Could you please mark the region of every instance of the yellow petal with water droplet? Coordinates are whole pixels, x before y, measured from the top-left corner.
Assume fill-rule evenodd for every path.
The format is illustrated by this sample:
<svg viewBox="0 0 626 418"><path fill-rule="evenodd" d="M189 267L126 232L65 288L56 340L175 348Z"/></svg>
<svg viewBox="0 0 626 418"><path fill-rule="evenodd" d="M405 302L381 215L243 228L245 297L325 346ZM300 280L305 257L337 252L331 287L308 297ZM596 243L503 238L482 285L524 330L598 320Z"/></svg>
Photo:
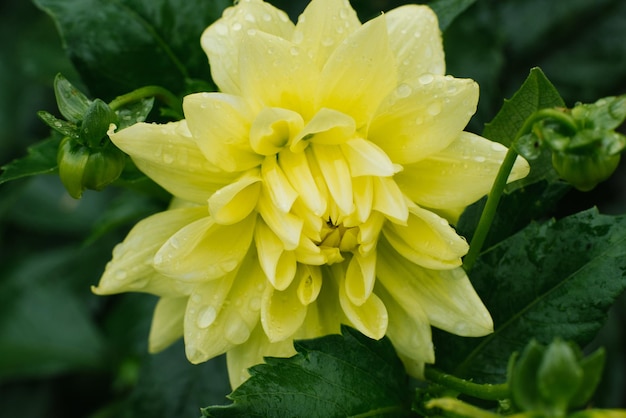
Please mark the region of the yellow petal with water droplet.
<svg viewBox="0 0 626 418"><path fill-rule="evenodd" d="M290 286L281 291L270 287L267 288L263 296L263 302L261 310L261 322L264 330L270 342L275 342L284 340L292 336L302 324L305 318L307 310L306 305L302 304L298 296L299 281L293 281Z"/></svg>
<svg viewBox="0 0 626 418"><path fill-rule="evenodd" d="M304 305L308 305L314 302L317 298L320 292L322 285L322 275L319 267L301 264L298 264L298 273L299 281L297 291L297 295L300 302Z"/></svg>
<svg viewBox="0 0 626 418"><path fill-rule="evenodd" d="M464 271L461 267L448 270L432 270L423 268L410 262L395 251L385 239L379 241L377 264L377 277L391 295L405 310L410 311L415 305L419 305L427 315L431 324L436 327L458 335L467 336L482 336L493 332L493 323L489 313L477 294Z"/></svg>
<svg viewBox="0 0 626 418"><path fill-rule="evenodd" d="M415 164L405 165L404 171L396 175L396 181L401 188L413 201L422 206L438 209L463 208L473 203L489 192L504 158L507 150L504 146L468 132L463 132L445 149ZM519 156L507 181L510 182L525 177L529 171L528 163Z"/></svg>
<svg viewBox="0 0 626 418"><path fill-rule="evenodd" d="M387 223L383 229L384 235L397 252L412 262L429 269L448 269L461 266L462 262L461 257L467 253L469 246L465 240L456 233L446 220L429 211L414 206L409 209L410 214L406 226Z"/></svg>
<svg viewBox="0 0 626 418"><path fill-rule="evenodd" d="M243 220L246 217L255 209L261 190L261 178L257 169L245 174L236 181L220 189L212 195L208 202L209 210L213 218L217 223L226 225L236 223Z"/></svg>
<svg viewBox="0 0 626 418"><path fill-rule="evenodd" d="M152 320L149 337L149 352L156 353L161 351L183 336L183 325L186 308L189 299L188 295L183 297L164 297L160 298L155 308Z"/></svg>
<svg viewBox="0 0 626 418"><path fill-rule="evenodd" d="M445 148L461 133L476 110L479 92L478 85L472 80L424 74L405 82L403 86L407 92L400 88L386 97L374 116L368 131L368 139L382 148L394 163L407 164L419 161Z"/></svg>
<svg viewBox="0 0 626 418"><path fill-rule="evenodd" d="M396 59L398 67L398 78L400 82L412 78L417 74L419 75L429 73L440 75L445 74L445 64L441 33L435 13L429 7L420 5L406 5L393 9L385 14L389 39L390 47Z"/></svg>
<svg viewBox="0 0 626 418"><path fill-rule="evenodd" d="M198 93L189 95L184 98L183 105L188 127L195 142L207 160L220 169L227 172L245 171L258 166L264 157L254 152L250 146L249 134L251 121L251 111L246 100L240 97L219 93ZM232 174L233 178L238 174Z"/></svg>
<svg viewBox="0 0 626 418"><path fill-rule="evenodd" d="M256 30L277 35L287 39L291 38L294 26L285 13L266 2L256 0L248 2L243 2L235 7L225 9L222 18L217 20L204 31L201 37L201 45L208 57L211 64L211 77L222 92L233 94L241 94L240 83L239 64L240 48L245 36L249 30Z"/></svg>
<svg viewBox="0 0 626 418"><path fill-rule="evenodd" d="M113 143L129 155L140 170L173 195L183 199L197 203L204 203L214 191L233 181L233 174L221 172L205 158L196 143L192 140L185 121L161 125L142 123L137 123L110 136Z"/></svg>
<svg viewBox="0 0 626 418"><path fill-rule="evenodd" d="M249 249L256 220L256 215L250 215L245 220L233 225L219 225L211 218L207 218L191 223L180 230L174 235L159 249L154 258L154 266L160 273L178 280L189 281L210 280L218 278L235 269Z"/></svg>
<svg viewBox="0 0 626 418"><path fill-rule="evenodd" d="M332 52L345 38L361 26L359 19L347 0L317 0L309 3L300 17L293 35L293 41L302 48L304 52L312 57L318 69L321 70Z"/></svg>
<svg viewBox="0 0 626 418"><path fill-rule="evenodd" d="M92 289L94 293L101 295L119 293L129 291L142 291L158 295L171 296L183 296L188 285L167 278L157 273L152 266L154 256L161 246L174 234L189 223L207 217L206 207L197 207L183 208L161 212L144 219L135 225L123 242L117 245L113 251L113 258L107 265L98 285Z"/></svg>

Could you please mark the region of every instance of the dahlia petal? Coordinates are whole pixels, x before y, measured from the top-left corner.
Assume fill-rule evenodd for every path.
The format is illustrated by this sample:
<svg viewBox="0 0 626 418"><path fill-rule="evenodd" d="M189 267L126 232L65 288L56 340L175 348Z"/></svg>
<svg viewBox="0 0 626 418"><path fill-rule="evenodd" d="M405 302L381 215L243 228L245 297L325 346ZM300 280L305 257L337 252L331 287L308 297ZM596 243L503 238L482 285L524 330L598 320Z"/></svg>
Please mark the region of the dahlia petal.
<svg viewBox="0 0 626 418"><path fill-rule="evenodd" d="M363 334L373 339L379 339L383 337L387 329L388 321L388 315L384 303L372 292L365 302L360 305L355 305L346 294L345 273L341 264L335 264L330 267L335 280L339 282L339 301L342 310L352 325Z"/></svg>
<svg viewBox="0 0 626 418"><path fill-rule="evenodd" d="M351 213L353 209L353 197L351 176L349 168L339 147L335 145L322 145L316 144L312 147L322 175L333 199L341 211L345 214Z"/></svg>
<svg viewBox="0 0 626 418"><path fill-rule="evenodd" d="M243 97L251 98L258 106L287 108L297 112L306 118L310 117L313 110L312 98L317 84L318 72L309 57L291 42L278 36L259 31L249 31L240 45L241 53L239 59L240 85Z"/></svg>
<svg viewBox="0 0 626 418"><path fill-rule="evenodd" d="M367 176L361 176L352 178L355 208L355 212L358 222L361 223L365 222L370 216L373 203L373 182L371 177Z"/></svg>
<svg viewBox="0 0 626 418"><path fill-rule="evenodd" d="M241 2L235 7L231 7L224 10L222 18L211 25L204 31L201 37L201 45L208 57L211 64L211 77L222 92L233 94L241 94L239 66L240 47L247 32L252 29L280 36L286 39L290 39L292 35L294 26L285 13L269 4L259 0Z"/></svg>
<svg viewBox="0 0 626 418"><path fill-rule="evenodd" d="M119 293L129 291L142 291L159 295L176 296L183 296L186 285L164 277L156 272L152 265L154 256L160 247L173 235L179 230L187 225L207 216L206 207L184 208L164 211L144 219L135 225L122 243L118 244L113 251L113 258L107 265L97 287L92 288L93 292L99 295Z"/></svg>
<svg viewBox="0 0 626 418"><path fill-rule="evenodd" d="M247 217L255 208L261 191L261 178L258 174L258 169L251 172L247 173L234 182L216 191L209 199L208 204L211 215L215 221L220 224L227 225L233 224L241 221Z"/></svg>
<svg viewBox="0 0 626 418"><path fill-rule="evenodd" d="M250 143L253 150L259 154L267 156L277 154L293 138L302 130L304 123L301 116L297 113L287 109L275 108L263 108L256 117L250 129Z"/></svg>
<svg viewBox="0 0 626 418"><path fill-rule="evenodd" d="M256 252L251 250L244 259L239 269L225 275L221 279L199 283L190 297L184 320L184 333L186 352L189 361L195 364L208 360L246 342L259 321L262 297L266 284L266 279L258 264Z"/></svg>
<svg viewBox="0 0 626 418"><path fill-rule="evenodd" d="M396 252L386 240L381 240L378 245L377 274L378 279L396 301L408 312L417 305L423 309L432 325L439 328L461 336L483 336L493 332L493 323L489 313L476 293L463 269L459 267L449 270L432 270L423 268L409 261Z"/></svg>
<svg viewBox="0 0 626 418"><path fill-rule="evenodd" d="M298 275L300 279L298 284L297 293L298 298L301 303L306 306L316 301L322 286L322 275L319 267L315 266L299 264L298 267Z"/></svg>
<svg viewBox="0 0 626 418"><path fill-rule="evenodd" d="M293 42L301 47L313 60L317 68L321 70L332 52L346 37L361 26L359 19L347 0L318 0L310 2L300 16L293 35Z"/></svg>
<svg viewBox="0 0 626 418"><path fill-rule="evenodd" d="M392 176L397 170L385 152L372 142L361 138L353 138L340 145L349 165L351 173L353 177L372 175L370 176L380 176L385 177Z"/></svg>
<svg viewBox="0 0 626 418"><path fill-rule="evenodd" d="M297 264L295 255L293 251L285 251L283 244L279 237L263 222L257 222L255 234L255 240L257 251L259 255L259 262L267 278L274 288L278 290L285 290L292 282L296 273Z"/></svg>
<svg viewBox="0 0 626 418"><path fill-rule="evenodd" d="M356 125L354 120L346 114L332 109L321 108L304 127L300 133L295 137L290 147L291 151L296 152L302 151L310 143L334 145L343 143L354 136L356 131Z"/></svg>
<svg viewBox="0 0 626 418"><path fill-rule="evenodd" d="M259 166L264 157L254 152L250 146L249 134L251 121L250 111L246 102L242 98L219 93L199 93L186 96L183 102L183 106L188 126L194 140L204 156L214 165L227 172L243 171Z"/></svg>
<svg viewBox="0 0 626 418"><path fill-rule="evenodd" d="M391 341L397 353L402 360L409 374L418 378L423 378L424 364L436 362L432 340L430 321L418 303L414 303L407 311L406 306L398 303L383 286L377 283L376 292L384 303L389 315L389 323L386 334Z"/></svg>
<svg viewBox="0 0 626 418"><path fill-rule="evenodd" d="M373 205L373 209L378 211L394 222L402 224L406 224L409 214L408 207L404 195L394 180L387 177L373 177L374 194Z"/></svg>
<svg viewBox="0 0 626 418"><path fill-rule="evenodd" d="M275 154L265 158L261 167L261 174L264 184L264 189L271 199L274 206L284 213L288 213L299 194L291 185L285 174L277 162Z"/></svg>
<svg viewBox="0 0 626 418"><path fill-rule="evenodd" d="M183 297L163 297L159 299L154 311L149 337L149 352L156 353L161 351L183 336L183 331L184 317L189 297L185 296Z"/></svg>
<svg viewBox="0 0 626 418"><path fill-rule="evenodd" d="M256 215L250 215L247 219L233 225L221 225L216 223L214 219L208 217L192 223L183 228L166 241L156 254L154 258L154 266L157 271L167 276L186 281L210 280L218 278L233 270L238 266L250 247L256 219Z"/></svg>
<svg viewBox="0 0 626 418"><path fill-rule="evenodd" d="M489 192L506 153L506 148L500 144L493 142L471 133L462 132L447 148L417 163L404 166L404 170L395 176L397 183L406 195L421 206L438 209L463 208L476 201ZM510 182L525 177L529 171L528 163L519 156L507 181Z"/></svg>
<svg viewBox="0 0 626 418"><path fill-rule="evenodd" d="M260 323L252 332L246 344L235 346L229 350L226 357L230 383L233 390L250 377L248 369L253 366L264 362L264 357L290 357L296 354L293 344L293 340L289 339L273 343L270 342L265 334Z"/></svg>
<svg viewBox="0 0 626 418"><path fill-rule="evenodd" d="M261 323L266 334L270 342L276 342L284 340L292 336L302 324L306 316L307 309L306 305L302 304L298 296L299 282L294 280L287 288L281 291L271 287L267 287L263 296L263 300L261 310Z"/></svg>
<svg viewBox="0 0 626 418"><path fill-rule="evenodd" d="M365 257L356 251L349 263L346 271L345 286L346 294L352 304L359 306L363 305L369 298L372 293L374 287L376 276L376 253L372 252Z"/></svg>
<svg viewBox="0 0 626 418"><path fill-rule="evenodd" d="M405 5L394 9L385 14L390 46L398 64L398 78L400 82L412 78L417 74L424 74L428 73L440 75L445 74L445 64L441 33L436 15L430 7L419 5Z"/></svg>
<svg viewBox="0 0 626 418"><path fill-rule="evenodd" d="M475 112L479 93L478 85L472 80L425 74L420 77L408 80L398 86L395 91L388 95L376 112L368 131L368 139L380 146L395 163L405 164L419 161L445 148L457 138Z"/></svg>
<svg viewBox="0 0 626 418"><path fill-rule="evenodd" d="M296 249L300 241L304 223L303 220L291 213L285 213L275 206L270 197L268 197L270 191L264 186L259 200L257 209L265 222L280 239L285 250L292 250Z"/></svg>
<svg viewBox="0 0 626 418"><path fill-rule="evenodd" d="M279 163L290 183L297 192L298 195L311 212L318 217L322 215L326 209L326 202L319 191L312 174L306 156L305 152L292 152L288 150L283 150L278 156Z"/></svg>
<svg viewBox="0 0 626 418"><path fill-rule="evenodd" d="M204 203L214 191L230 182L234 176L221 172L204 157L192 139L185 121L179 121L161 125L144 123L138 123L114 133L110 132L109 136L114 144L125 152L129 154L139 169L153 180L175 196L197 203Z"/></svg>
<svg viewBox="0 0 626 418"><path fill-rule="evenodd" d="M469 247L466 241L456 233L446 220L427 210L414 206L409 209L410 214L406 226L387 223L383 229L383 234L396 251L412 262L429 269L448 269L460 266L462 262L461 257L467 253Z"/></svg>
<svg viewBox="0 0 626 418"><path fill-rule="evenodd" d="M343 41L331 54L322 71L315 103L317 108L325 107L337 110L350 115L354 118L358 130L366 126L374 112L385 96L397 85L395 60L389 47L385 17L382 15L369 21L347 37Z"/></svg>

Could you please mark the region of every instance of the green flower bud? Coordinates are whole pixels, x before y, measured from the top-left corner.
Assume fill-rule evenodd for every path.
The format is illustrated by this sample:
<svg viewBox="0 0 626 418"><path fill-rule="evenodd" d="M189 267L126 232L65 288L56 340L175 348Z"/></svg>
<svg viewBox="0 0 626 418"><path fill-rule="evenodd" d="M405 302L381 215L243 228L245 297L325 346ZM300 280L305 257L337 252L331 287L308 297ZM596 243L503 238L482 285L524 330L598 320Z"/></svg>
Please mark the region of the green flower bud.
<svg viewBox="0 0 626 418"><path fill-rule="evenodd" d="M84 114L80 130L80 138L83 143L93 148L99 147L106 141L108 141L107 132L111 123L115 123L117 120L117 116L115 113L106 103L99 99L95 99L89 106Z"/></svg>
<svg viewBox="0 0 626 418"><path fill-rule="evenodd" d="M109 141L102 147L95 149L90 148L69 137L65 137L61 142L58 150L57 157L60 178L69 194L76 199L81 198L84 189L101 190L120 176L125 164L125 154L117 148Z"/></svg>

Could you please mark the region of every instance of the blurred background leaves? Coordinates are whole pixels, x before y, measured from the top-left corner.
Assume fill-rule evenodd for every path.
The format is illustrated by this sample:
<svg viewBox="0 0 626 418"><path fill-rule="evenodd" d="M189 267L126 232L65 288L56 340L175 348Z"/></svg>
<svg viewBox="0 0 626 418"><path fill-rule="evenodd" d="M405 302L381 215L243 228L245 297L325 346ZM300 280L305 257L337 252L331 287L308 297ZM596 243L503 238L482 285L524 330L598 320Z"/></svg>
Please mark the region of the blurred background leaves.
<svg viewBox="0 0 626 418"><path fill-rule="evenodd" d="M0 185L0 410L3 416L38 417L195 417L201 406L224 403L224 397L229 391L223 357L196 367L186 361L181 342L157 355L147 355L146 342L155 299L146 295L95 297L89 287L97 282L114 246L137 220L163 208L163 202L148 196L127 194L111 188L101 193L87 192L79 202L66 194L57 176L41 176ZM476 79L482 88L479 109L468 129L478 133L525 79L531 67L540 66L568 104L626 93L626 1L613 0L478 0L458 2L469 8L449 25L444 36L449 74ZM38 110L54 111L56 107L51 83L58 71L84 90L95 81L81 78L64 51L53 20L27 0L10 0L0 3L0 166L25 154L26 147L50 135L47 127L35 117ZM593 345L604 344L608 349L608 371L596 401L598 407L626 407L626 366L624 357L626 312L624 296L611 312L608 321ZM626 168L623 162L613 177L588 194L572 191L554 208L553 215L562 217L597 204L601 213L620 214L626 213ZM403 3L396 0L352 0L363 21ZM275 4L297 17L307 1L275 0ZM196 54L192 78L210 80ZM435 0L440 8L451 0ZM177 92L182 94L187 86L180 85ZM227 2L214 1L215 8Z"/></svg>

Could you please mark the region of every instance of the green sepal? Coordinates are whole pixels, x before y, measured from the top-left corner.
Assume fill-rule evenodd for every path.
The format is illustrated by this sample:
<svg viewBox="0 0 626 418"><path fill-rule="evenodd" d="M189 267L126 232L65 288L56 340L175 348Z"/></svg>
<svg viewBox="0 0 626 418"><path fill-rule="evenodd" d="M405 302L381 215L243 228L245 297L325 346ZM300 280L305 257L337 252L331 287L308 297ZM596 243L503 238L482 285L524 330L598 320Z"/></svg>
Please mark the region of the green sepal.
<svg viewBox="0 0 626 418"><path fill-rule="evenodd" d="M519 410L526 411L539 411L544 410L546 406L540 392L537 382L537 375L546 349L536 341L531 340L522 353L513 368L510 377L510 384L512 397L512 401Z"/></svg>
<svg viewBox="0 0 626 418"><path fill-rule="evenodd" d="M578 362L583 371L584 375L582 383L570 403L570 407L575 408L579 408L587 405L591 399L601 380L603 374L606 358L606 351L602 348L600 348ZM581 353L579 357L583 357Z"/></svg>
<svg viewBox="0 0 626 418"><path fill-rule="evenodd" d="M39 118L51 128L62 135L76 139L78 139L80 135L79 133L79 129L75 123L70 122L57 118L51 114L45 111L38 111L37 114Z"/></svg>
<svg viewBox="0 0 626 418"><path fill-rule="evenodd" d="M89 159L89 149L83 145L74 141L69 137L64 137L61 142L58 150L57 159L59 170L59 176L65 188L72 197L78 199L81 197L84 190L82 179L85 168Z"/></svg>
<svg viewBox="0 0 626 418"><path fill-rule="evenodd" d="M583 370L580 366L575 352L570 345L560 339L556 339L547 348L537 371L537 386L543 398L548 403L552 405L552 409L556 415L560 416L565 415L569 404L580 387L583 380L584 374Z"/></svg>
<svg viewBox="0 0 626 418"><path fill-rule="evenodd" d="M80 131L80 138L82 142L92 148L97 148L102 146L104 141L108 141L107 134L109 127L112 123L116 123L117 119L117 115L105 102L100 99L95 99L90 105L86 112L85 112Z"/></svg>
<svg viewBox="0 0 626 418"><path fill-rule="evenodd" d="M144 122L152 109L154 104L154 97L148 97L126 105L115 111L117 118L117 129L118 131L139 122Z"/></svg>
<svg viewBox="0 0 626 418"><path fill-rule="evenodd" d="M61 74L57 74L54 81L54 88L57 104L60 112L70 122L77 123L83 119L83 115L88 109L91 102L82 92L77 89L66 79Z"/></svg>

